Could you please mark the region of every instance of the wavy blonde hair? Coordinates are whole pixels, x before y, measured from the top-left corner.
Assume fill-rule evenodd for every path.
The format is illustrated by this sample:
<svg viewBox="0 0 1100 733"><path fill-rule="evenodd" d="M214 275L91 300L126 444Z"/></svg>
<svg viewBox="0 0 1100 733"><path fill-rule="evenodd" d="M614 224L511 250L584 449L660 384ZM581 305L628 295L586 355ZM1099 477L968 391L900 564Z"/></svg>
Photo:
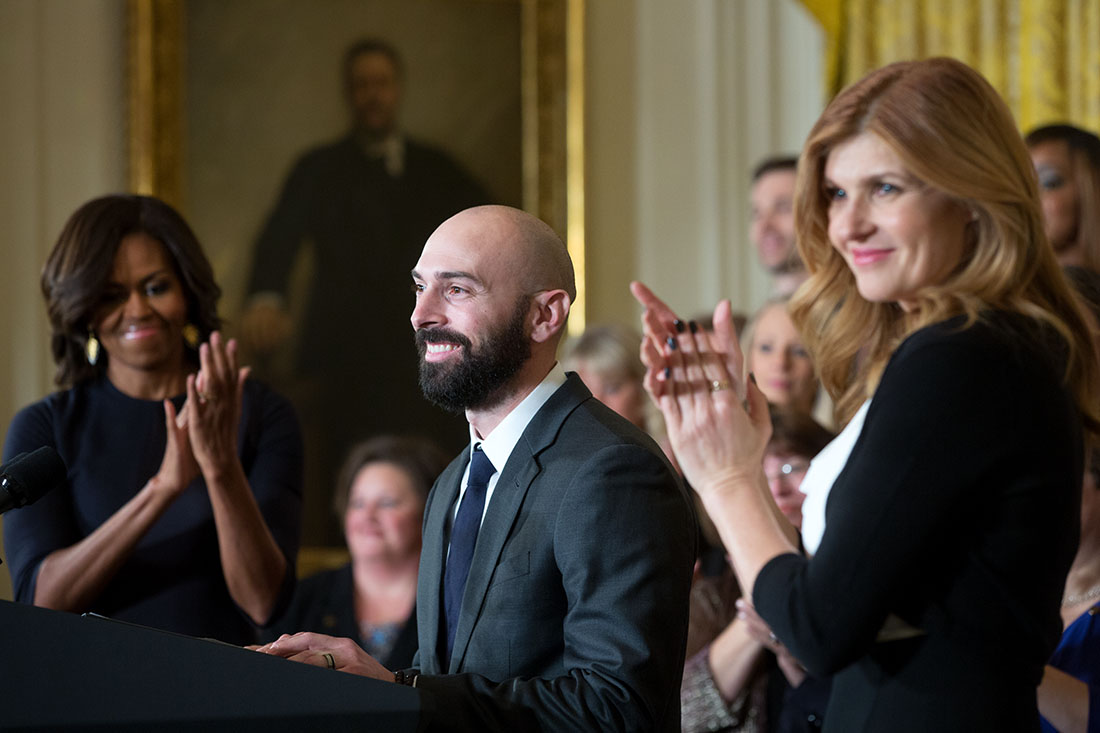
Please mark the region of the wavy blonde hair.
<svg viewBox="0 0 1100 733"><path fill-rule="evenodd" d="M875 71L836 96L812 129L801 155L796 187L796 229L800 253L811 275L791 300L791 314L816 362L822 382L834 400L838 426L846 423L874 390L889 357L906 336L923 327L962 314L968 327L989 309L1019 313L1047 326L1066 343L1065 378L1090 433L1100 433L1100 394L1088 323L1061 271L1043 232L1034 167L1006 105L981 74L955 59L935 58L891 64ZM945 280L916 292L916 307L906 314L895 302L871 303L859 295L853 274L828 239L828 202L823 179L827 157L836 146L866 131L875 134L897 154L910 173L930 187L943 192L975 214L968 226L969 253Z"/></svg>

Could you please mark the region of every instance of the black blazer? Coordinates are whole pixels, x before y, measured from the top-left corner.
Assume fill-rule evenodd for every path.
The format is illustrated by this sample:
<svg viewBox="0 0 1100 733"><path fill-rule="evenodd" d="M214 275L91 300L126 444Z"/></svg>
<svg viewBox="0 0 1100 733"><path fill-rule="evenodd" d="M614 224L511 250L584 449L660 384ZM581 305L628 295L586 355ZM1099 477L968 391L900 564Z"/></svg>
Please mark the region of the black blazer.
<svg viewBox="0 0 1100 733"><path fill-rule="evenodd" d="M470 451L464 451L440 476L427 501L418 591L419 687L436 713L428 722L434 729L475 730L679 730L679 689L685 649L689 590L695 549L695 525L692 504L675 472L653 441L590 395L575 373L535 415L503 468L481 528L467 583L449 669L441 670L437 650L440 628L441 582L452 511Z"/></svg>
<svg viewBox="0 0 1100 733"><path fill-rule="evenodd" d="M1081 421L1062 379L1062 349L1050 333L1019 316L987 314L967 329L959 318L916 331L898 348L885 369L853 451L832 488L827 505L827 530L813 559L784 554L770 561L757 576L753 597L757 611L803 664L818 675L835 673L825 731L906 733L1039 730L1035 688L1061 633L1060 603L1066 574L1077 549L1083 459ZM906 639L886 641L877 634L891 614L925 633Z"/></svg>

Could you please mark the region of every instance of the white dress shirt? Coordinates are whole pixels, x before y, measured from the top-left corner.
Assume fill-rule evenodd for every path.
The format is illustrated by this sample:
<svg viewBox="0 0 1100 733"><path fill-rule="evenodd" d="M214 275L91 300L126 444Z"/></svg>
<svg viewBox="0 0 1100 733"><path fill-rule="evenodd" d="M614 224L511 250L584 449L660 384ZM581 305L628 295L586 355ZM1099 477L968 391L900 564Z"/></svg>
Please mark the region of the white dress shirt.
<svg viewBox="0 0 1100 733"><path fill-rule="evenodd" d="M862 431L864 422L871 400L869 399L860 408L841 433L813 458L800 486L805 498L802 508L801 536L804 547L808 555L816 554L825 530L825 510L829 494L837 478L847 463L855 443Z"/></svg>
<svg viewBox="0 0 1100 733"><path fill-rule="evenodd" d="M550 372L534 390L502 420L490 434L483 439L479 439L471 425L469 429L471 442L469 450L472 460L472 451L479 444L496 471L489 480L486 492L482 521L488 508L501 472L516 445L530 422L545 403L566 381L564 369L556 362ZM462 477L460 492L453 509L452 518L456 515L465 493L469 477L469 463Z"/></svg>

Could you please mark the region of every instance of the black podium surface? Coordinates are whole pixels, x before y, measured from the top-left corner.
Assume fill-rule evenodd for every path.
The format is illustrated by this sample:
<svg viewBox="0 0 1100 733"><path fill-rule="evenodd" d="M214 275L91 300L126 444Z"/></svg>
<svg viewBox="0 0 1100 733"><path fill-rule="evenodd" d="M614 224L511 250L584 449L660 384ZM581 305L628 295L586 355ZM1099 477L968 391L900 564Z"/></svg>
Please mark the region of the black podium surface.
<svg viewBox="0 0 1100 733"><path fill-rule="evenodd" d="M418 726L420 702L417 689L296 663L224 644L93 617L83 617L0 600L0 730L198 731L414 731Z"/></svg>

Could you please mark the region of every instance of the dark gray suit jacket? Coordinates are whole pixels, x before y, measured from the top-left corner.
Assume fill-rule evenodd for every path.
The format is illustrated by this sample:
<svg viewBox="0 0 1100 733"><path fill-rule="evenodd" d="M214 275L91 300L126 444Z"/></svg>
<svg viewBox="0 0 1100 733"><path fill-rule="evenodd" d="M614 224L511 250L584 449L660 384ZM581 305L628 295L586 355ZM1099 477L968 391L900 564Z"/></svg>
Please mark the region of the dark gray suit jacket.
<svg viewBox="0 0 1100 733"><path fill-rule="evenodd" d="M433 730L679 730L679 689L685 652L689 589L695 552L695 523L692 505L679 478L652 440L591 396L575 373L569 375L567 383L554 393L529 424L500 475L478 537L449 668L442 671L437 651L440 633L441 583L452 511L469 454L467 449L440 476L427 501L417 600L419 651L415 662Z"/></svg>

